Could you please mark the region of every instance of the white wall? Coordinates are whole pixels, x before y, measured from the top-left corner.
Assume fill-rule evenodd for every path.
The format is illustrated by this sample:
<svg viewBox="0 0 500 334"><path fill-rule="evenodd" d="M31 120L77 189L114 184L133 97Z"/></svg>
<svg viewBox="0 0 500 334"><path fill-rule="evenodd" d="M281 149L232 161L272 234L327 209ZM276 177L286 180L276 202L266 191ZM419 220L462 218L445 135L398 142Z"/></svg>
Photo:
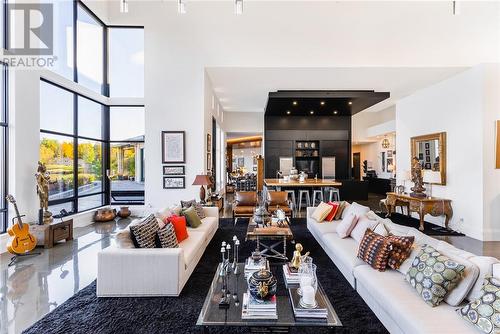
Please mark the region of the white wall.
<svg viewBox="0 0 500 334"><path fill-rule="evenodd" d="M439 132L447 132L447 186L433 186L433 195L440 197L451 199L454 213L451 223L452 226L477 239L484 239L483 222L486 218L483 208L485 201L484 184L491 182L485 179L484 169L486 164L490 164L489 171L493 168L492 158L488 157L494 152L484 152L483 148L484 138L484 112L485 102L484 98L485 72L485 66L477 66L456 76L435 85L422 90L398 102L396 114L397 142L397 165L399 170L410 170L410 137ZM443 224L445 218L432 218L429 215L428 220ZM499 188L494 191L498 197ZM400 175L397 183L402 183ZM462 218L464 223L459 223ZM490 225L485 222L485 226Z"/></svg>
<svg viewBox="0 0 500 334"><path fill-rule="evenodd" d="M225 112L225 126L228 132L236 132L259 133L264 133L264 112Z"/></svg>

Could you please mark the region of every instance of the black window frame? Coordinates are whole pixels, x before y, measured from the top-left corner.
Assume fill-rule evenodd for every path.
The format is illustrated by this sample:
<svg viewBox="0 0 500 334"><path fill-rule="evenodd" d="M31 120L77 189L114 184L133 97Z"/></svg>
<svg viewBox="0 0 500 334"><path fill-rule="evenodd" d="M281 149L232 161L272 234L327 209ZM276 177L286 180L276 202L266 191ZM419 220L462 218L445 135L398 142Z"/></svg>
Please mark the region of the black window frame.
<svg viewBox="0 0 500 334"><path fill-rule="evenodd" d="M2 176L4 181L3 188L0 192L3 195L7 195L8 194L9 156L9 133L8 90L8 65L0 61L2 75L1 79L3 86L0 94L3 94L3 101L0 112L3 116L0 120L0 127L4 129L3 134L3 139L4 147L0 147L0 156L3 163L0 169L4 172ZM2 219L0 219L0 233L6 232L8 224L8 204L5 196L0 199L0 211L2 213Z"/></svg>
<svg viewBox="0 0 500 334"><path fill-rule="evenodd" d="M103 198L100 205L93 208L89 208L83 211L87 211L101 206L109 204L109 186L107 183L106 171L109 167L109 116L109 107L101 102L89 97L42 77L40 81L66 91L73 95L73 133L70 134L51 130L47 130L40 128L40 133L61 136L73 139L73 196L55 200L49 200L49 206L68 203L72 203L73 208L72 213L76 213L80 212L78 205L78 200L90 196L101 195ZM79 140L88 140L102 143L102 167L101 165L102 191L83 195L78 195L78 146ZM79 112L78 99L83 98L98 104L102 107L102 115L101 130L102 138L96 138L85 136L80 136L78 128L78 118Z"/></svg>

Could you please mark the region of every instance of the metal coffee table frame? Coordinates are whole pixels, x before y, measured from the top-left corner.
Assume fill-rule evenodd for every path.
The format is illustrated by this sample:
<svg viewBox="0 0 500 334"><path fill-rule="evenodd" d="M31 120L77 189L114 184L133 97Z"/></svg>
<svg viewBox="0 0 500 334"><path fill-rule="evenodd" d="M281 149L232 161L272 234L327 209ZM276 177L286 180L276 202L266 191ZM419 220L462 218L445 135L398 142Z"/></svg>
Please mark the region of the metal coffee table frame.
<svg viewBox="0 0 500 334"><path fill-rule="evenodd" d="M289 222L287 222L287 229L279 232L281 233L271 233L267 234L263 233L256 233L254 230L260 226L254 222L253 219L250 219L246 235L246 240L256 240L256 251L259 251L262 256L269 258L274 258L280 260L287 261L288 259L286 255L287 247L287 240L290 240L293 245L294 239L293 234L290 228ZM278 249L282 243L283 245L283 252L281 253ZM261 252L261 247L265 248Z"/></svg>

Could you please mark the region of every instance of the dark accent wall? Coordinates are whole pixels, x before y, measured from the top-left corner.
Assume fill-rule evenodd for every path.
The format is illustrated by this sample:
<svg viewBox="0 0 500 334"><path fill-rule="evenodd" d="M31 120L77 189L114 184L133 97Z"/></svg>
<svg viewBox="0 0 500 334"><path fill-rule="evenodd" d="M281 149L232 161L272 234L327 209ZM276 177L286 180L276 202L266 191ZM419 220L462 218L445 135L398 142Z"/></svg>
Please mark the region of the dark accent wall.
<svg viewBox="0 0 500 334"><path fill-rule="evenodd" d="M265 178L276 178L276 172L279 168L279 157L284 156L295 156L295 141L319 141L320 158L323 156L336 156L336 179L349 179L351 176L350 160L351 150L351 116L270 116L266 115L264 121L264 134Z"/></svg>

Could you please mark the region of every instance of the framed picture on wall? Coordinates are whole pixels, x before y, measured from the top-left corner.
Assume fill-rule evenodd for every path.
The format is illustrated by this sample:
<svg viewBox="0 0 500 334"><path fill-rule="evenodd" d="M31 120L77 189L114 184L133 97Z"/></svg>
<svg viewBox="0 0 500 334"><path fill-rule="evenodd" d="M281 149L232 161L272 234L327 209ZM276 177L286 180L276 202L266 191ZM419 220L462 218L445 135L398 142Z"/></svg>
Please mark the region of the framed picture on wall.
<svg viewBox="0 0 500 334"><path fill-rule="evenodd" d="M163 175L184 175L185 173L185 166L163 166Z"/></svg>
<svg viewBox="0 0 500 334"><path fill-rule="evenodd" d="M185 163L185 131L162 131L162 163Z"/></svg>
<svg viewBox="0 0 500 334"><path fill-rule="evenodd" d="M426 162L431 162L430 156L426 156Z"/></svg>
<svg viewBox="0 0 500 334"><path fill-rule="evenodd" d="M426 142L425 145L425 149L430 149L430 143Z"/></svg>
<svg viewBox="0 0 500 334"><path fill-rule="evenodd" d="M428 156L430 155L430 150L426 149L425 151L425 155Z"/></svg>
<svg viewBox="0 0 500 334"><path fill-rule="evenodd" d="M386 168L386 152L381 152L381 158L382 162L381 166L382 168L382 172L385 172Z"/></svg>
<svg viewBox="0 0 500 334"><path fill-rule="evenodd" d="M211 153L207 153L207 170L211 170L212 168L212 160Z"/></svg>
<svg viewBox="0 0 500 334"><path fill-rule="evenodd" d="M423 153L419 153L418 159L421 160L425 159L424 158L424 157Z"/></svg>
<svg viewBox="0 0 500 334"><path fill-rule="evenodd" d="M212 144L211 134L207 134L207 152L211 152L211 148Z"/></svg>
<svg viewBox="0 0 500 334"><path fill-rule="evenodd" d="M244 157L240 157L239 159L238 157L237 163L237 167L244 167L245 162L245 158Z"/></svg>
<svg viewBox="0 0 500 334"><path fill-rule="evenodd" d="M392 158L393 154L393 152L391 151L387 151L387 158Z"/></svg>
<svg viewBox="0 0 500 334"><path fill-rule="evenodd" d="M424 168L425 169L431 169L431 163L425 163Z"/></svg>
<svg viewBox="0 0 500 334"><path fill-rule="evenodd" d="M185 177L183 176L176 176L174 177L163 177L163 188L166 189L185 189Z"/></svg>

